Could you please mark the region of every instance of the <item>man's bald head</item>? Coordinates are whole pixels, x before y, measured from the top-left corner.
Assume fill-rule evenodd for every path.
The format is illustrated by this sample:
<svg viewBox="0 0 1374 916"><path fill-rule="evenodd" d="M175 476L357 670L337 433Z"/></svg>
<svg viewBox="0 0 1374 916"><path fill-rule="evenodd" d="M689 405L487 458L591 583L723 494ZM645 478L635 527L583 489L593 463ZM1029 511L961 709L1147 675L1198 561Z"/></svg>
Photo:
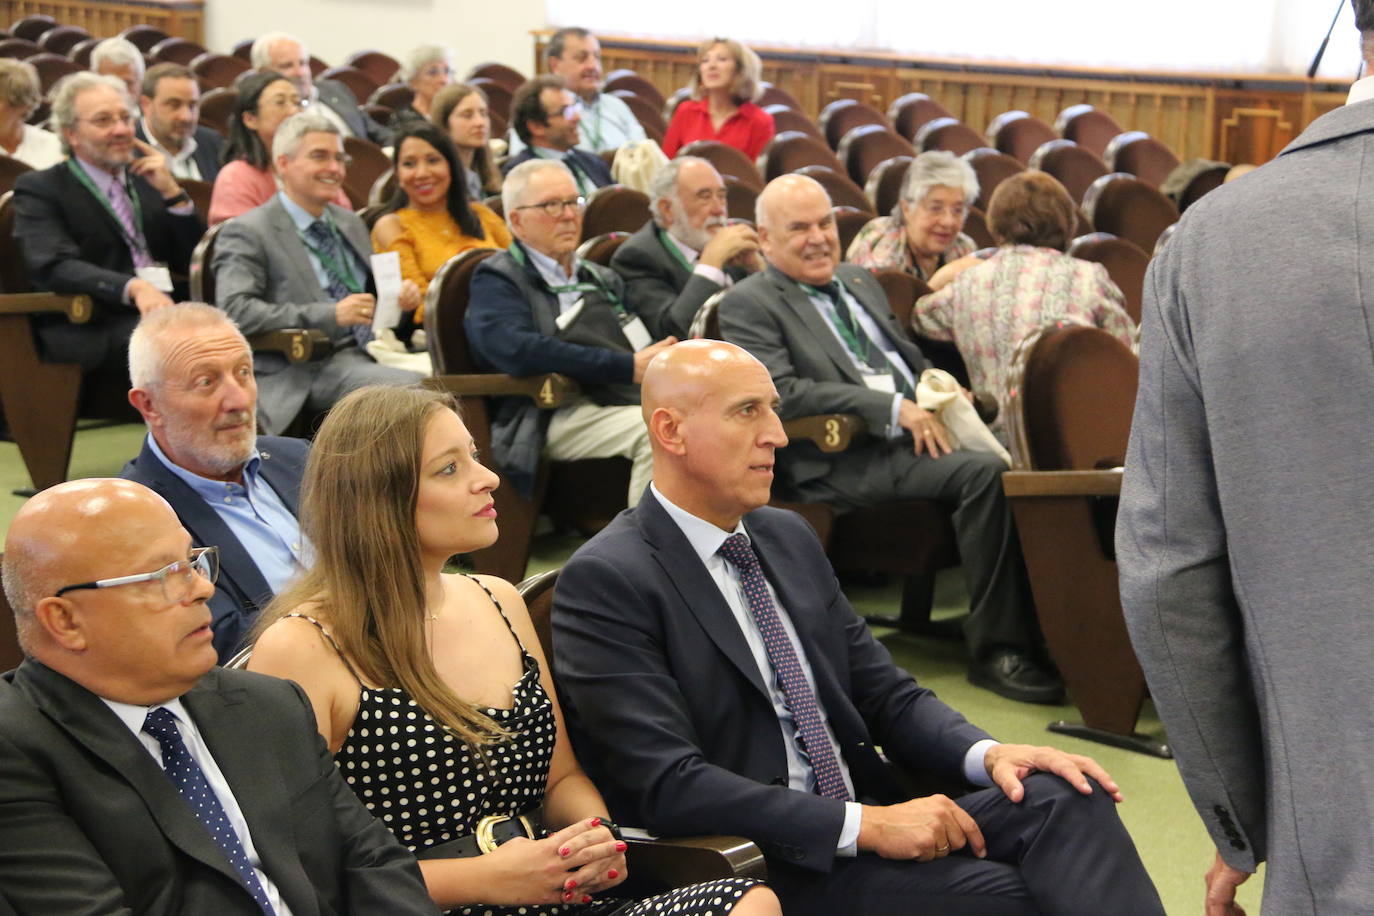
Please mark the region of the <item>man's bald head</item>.
<svg viewBox="0 0 1374 916"><path fill-rule="evenodd" d="M788 442L776 413L778 395L766 368L745 350L723 341L690 340L666 349L649 364L642 382L642 407L654 453L654 484L674 504L729 531L745 513L769 502L775 450Z"/></svg>
<svg viewBox="0 0 1374 916"><path fill-rule="evenodd" d="M121 479L82 479L41 491L21 507L6 536L3 575L5 595L12 605L21 642L26 652L102 696L138 703L151 696L175 697L215 663L215 652L210 642L208 600L214 588L197 574L179 613L168 613L162 584L154 581L102 589L82 589L55 596L66 586L151 572L187 559L191 539L166 501L143 485ZM181 684L180 691L165 692Z"/></svg>
<svg viewBox="0 0 1374 916"><path fill-rule="evenodd" d="M792 279L815 286L829 283L841 258L839 239L830 199L824 188L811 177L788 173L769 182L756 200L756 220L761 249L769 263Z"/></svg>

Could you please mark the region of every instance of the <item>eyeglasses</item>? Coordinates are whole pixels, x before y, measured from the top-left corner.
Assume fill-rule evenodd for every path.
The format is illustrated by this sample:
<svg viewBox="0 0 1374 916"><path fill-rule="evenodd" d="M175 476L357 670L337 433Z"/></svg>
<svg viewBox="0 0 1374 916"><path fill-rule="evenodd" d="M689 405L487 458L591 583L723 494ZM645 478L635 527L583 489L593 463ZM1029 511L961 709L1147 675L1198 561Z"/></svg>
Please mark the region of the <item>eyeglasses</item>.
<svg viewBox="0 0 1374 916"><path fill-rule="evenodd" d="M54 595L58 598L70 591L86 589L101 589L152 581L159 581L164 597L169 604L181 603L192 593L196 573L200 574L212 584L216 582L219 570L218 546L208 546L191 550L188 559L174 562L154 572L86 582L62 587Z"/></svg>
<svg viewBox="0 0 1374 916"><path fill-rule="evenodd" d="M580 101L571 103L567 105L547 113L548 118L561 117L567 120L571 120L576 117L579 117L583 110L583 106Z"/></svg>
<svg viewBox="0 0 1374 916"><path fill-rule="evenodd" d="M451 74L452 70L447 64L432 64L425 67L420 70L419 75L424 77L447 76Z"/></svg>
<svg viewBox="0 0 1374 916"><path fill-rule="evenodd" d="M269 107L281 109L292 108L303 108L309 103L298 96L275 96L270 98L260 99L259 108Z"/></svg>
<svg viewBox="0 0 1374 916"><path fill-rule="evenodd" d="M352 159L351 155L343 153L332 153L322 150L316 150L307 154L306 158L313 163L323 165L332 162L346 168L351 165Z"/></svg>
<svg viewBox="0 0 1374 916"><path fill-rule="evenodd" d="M536 204L515 207L516 210L531 209L541 209L550 219L556 219L560 217L566 208L571 208L575 213L584 210L586 203L586 199L580 196L559 200L551 200Z"/></svg>
<svg viewBox="0 0 1374 916"><path fill-rule="evenodd" d="M90 118L82 118L76 119L90 124L100 130L108 130L117 123L123 126L130 126L134 120L132 114L125 112L119 115L103 114Z"/></svg>
<svg viewBox="0 0 1374 916"><path fill-rule="evenodd" d="M921 210L929 216L936 219L941 219L948 215L962 222L967 216L967 207L963 205L948 207L941 203L931 204L924 200L917 205Z"/></svg>

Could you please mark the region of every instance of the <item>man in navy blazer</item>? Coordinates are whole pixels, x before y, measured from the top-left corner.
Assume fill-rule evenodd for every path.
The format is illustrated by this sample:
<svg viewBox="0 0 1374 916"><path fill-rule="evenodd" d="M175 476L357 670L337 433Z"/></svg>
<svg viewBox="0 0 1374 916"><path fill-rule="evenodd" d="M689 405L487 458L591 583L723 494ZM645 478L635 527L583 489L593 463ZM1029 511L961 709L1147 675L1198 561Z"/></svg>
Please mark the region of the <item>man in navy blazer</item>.
<svg viewBox="0 0 1374 916"><path fill-rule="evenodd" d="M582 105L559 76L539 76L527 81L516 90L511 103L511 117L512 129L526 147L522 152L508 159L501 168L507 174L518 165L537 158L562 160L574 175L580 195L587 197L596 189L615 183L610 168L598 155L575 147L580 139L579 124Z"/></svg>
<svg viewBox="0 0 1374 916"><path fill-rule="evenodd" d="M204 223L168 169L165 158L135 136L133 114L123 85L117 78L84 72L65 77L52 91L53 121L71 157L53 167L24 174L15 182L15 238L19 242L33 288L63 294L88 294L94 302L94 317L86 324L73 324L60 315L37 321L37 331L46 356L54 361L75 362L87 369L122 367L126 340L139 316L183 298L191 253L204 231Z"/></svg>
<svg viewBox="0 0 1374 916"><path fill-rule="evenodd" d="M179 64L167 62L150 67L143 78L139 101L142 117L137 126L137 136L150 145L167 159L170 170L175 177L213 183L221 166L223 139L217 131L198 125L200 91L194 76L188 68Z"/></svg>
<svg viewBox="0 0 1374 916"><path fill-rule="evenodd" d="M906 914L919 907L946 913L1163 913L1162 905L1114 809L1118 787L1094 760L1044 747L998 744L898 668L844 599L813 531L795 514L768 508L775 450L787 442L777 412L778 396L766 367L737 346L717 341L688 341L655 358L644 378L643 407L654 452L654 481L644 499L583 546L559 574L553 610L557 672L578 753L619 821L662 834L727 833L755 840L767 857L770 882L788 914ZM953 801L941 794L911 799L886 767L878 748L894 762L985 787Z"/></svg>
<svg viewBox="0 0 1374 916"><path fill-rule="evenodd" d="M256 390L251 349L233 322L219 310L204 304L186 303L162 310L139 324L129 342L130 401L143 417L149 430L140 454L126 465L121 476L145 485L168 501L197 546L218 546L221 574L210 603L215 647L223 663L243 647L260 610L300 567L304 542L295 516L309 443L298 439L256 436Z"/></svg>
<svg viewBox="0 0 1374 916"><path fill-rule="evenodd" d="M169 505L133 481L86 479L46 489L25 504L6 533L3 579L26 660L0 682L0 895L22 916L64 916L88 913L214 916L436 914L414 858L359 802L340 775L317 730L309 701L294 683L216 666L207 604L215 572L214 552L195 550Z"/></svg>

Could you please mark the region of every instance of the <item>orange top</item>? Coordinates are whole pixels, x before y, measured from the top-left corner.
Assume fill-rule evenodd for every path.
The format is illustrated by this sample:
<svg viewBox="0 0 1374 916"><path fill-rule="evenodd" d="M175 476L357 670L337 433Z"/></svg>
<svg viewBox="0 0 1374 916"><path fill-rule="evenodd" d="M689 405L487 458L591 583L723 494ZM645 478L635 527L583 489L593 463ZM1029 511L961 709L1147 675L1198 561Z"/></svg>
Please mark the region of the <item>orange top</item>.
<svg viewBox="0 0 1374 916"><path fill-rule="evenodd" d="M378 253L394 251L399 254L402 277L418 284L422 295L427 291L428 284L443 264L459 253L474 248L508 248L512 238L502 218L489 208L479 203L471 203L471 209L477 217L485 235L480 239L464 234L447 210L422 212L406 206L394 212L401 224L403 232L388 246L379 246L374 229L373 246ZM422 304L415 314L416 324L422 323L424 315Z"/></svg>

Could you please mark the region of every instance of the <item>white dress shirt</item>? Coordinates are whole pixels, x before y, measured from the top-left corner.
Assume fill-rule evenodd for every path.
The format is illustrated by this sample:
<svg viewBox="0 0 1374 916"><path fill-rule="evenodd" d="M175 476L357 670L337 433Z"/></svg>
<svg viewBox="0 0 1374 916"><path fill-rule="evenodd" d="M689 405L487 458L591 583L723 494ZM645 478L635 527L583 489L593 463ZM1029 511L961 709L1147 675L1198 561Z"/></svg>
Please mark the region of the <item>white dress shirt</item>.
<svg viewBox="0 0 1374 916"><path fill-rule="evenodd" d="M670 244L674 245L683 256L687 263L693 265L692 272L709 280L724 288L728 288L733 285L729 278L721 268L699 263L700 253L683 242L669 230L664 233Z"/></svg>
<svg viewBox="0 0 1374 916"><path fill-rule="evenodd" d="M178 731L191 757L203 771L208 784L223 808L226 818L240 841L269 902L278 916L291 916L291 912L282 899L278 888L263 870L261 861L252 839L246 820L228 784L194 722L178 699L152 706L138 706L100 698L132 732L153 758L159 767L163 767L162 748L157 739L142 729L149 712L157 708L166 708L174 715Z"/></svg>

